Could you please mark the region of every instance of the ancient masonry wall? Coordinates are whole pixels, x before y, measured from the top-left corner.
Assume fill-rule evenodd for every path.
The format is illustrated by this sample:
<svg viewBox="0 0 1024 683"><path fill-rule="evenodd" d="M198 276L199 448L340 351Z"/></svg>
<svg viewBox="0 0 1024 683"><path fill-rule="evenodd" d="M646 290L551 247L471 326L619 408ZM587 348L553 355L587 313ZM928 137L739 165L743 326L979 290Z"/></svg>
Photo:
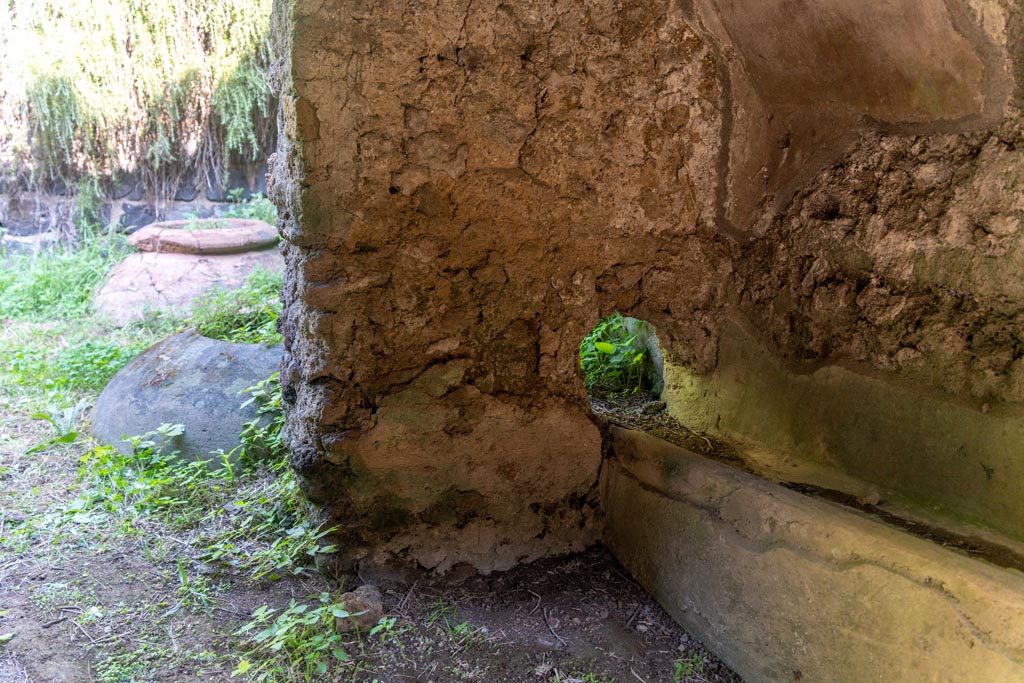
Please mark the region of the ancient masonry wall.
<svg viewBox="0 0 1024 683"><path fill-rule="evenodd" d="M670 362L702 376L714 377L723 320L739 317L781 359L844 362L949 393L1012 401L1024 400L1015 347L1023 348L1016 264L1021 231L1018 74L1020 9L1001 0L897 1L885 13L856 0L833 0L778 15L778 2L463 1L446 3L280 0L275 12L282 133L268 188L281 211L287 266L283 381L293 462L310 497L342 531L348 565L376 553L443 570L463 561L485 571L591 543L601 531L596 486L602 458L600 433L590 420L577 366L578 343L602 316L616 310L654 323Z"/></svg>

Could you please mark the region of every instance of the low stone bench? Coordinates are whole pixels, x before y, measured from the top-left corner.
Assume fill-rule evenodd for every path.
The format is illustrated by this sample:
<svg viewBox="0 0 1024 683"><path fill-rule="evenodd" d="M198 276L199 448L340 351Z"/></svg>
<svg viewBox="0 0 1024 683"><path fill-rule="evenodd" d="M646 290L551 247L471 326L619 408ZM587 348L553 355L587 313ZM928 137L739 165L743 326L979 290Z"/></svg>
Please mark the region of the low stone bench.
<svg viewBox="0 0 1024 683"><path fill-rule="evenodd" d="M1024 573L970 557L825 500L808 497L742 471L702 457L644 433L612 427L610 445L615 455L602 468L602 501L607 524L605 541L621 563L684 627L750 683L832 682L853 683L930 681L1004 683L1024 682Z"/></svg>

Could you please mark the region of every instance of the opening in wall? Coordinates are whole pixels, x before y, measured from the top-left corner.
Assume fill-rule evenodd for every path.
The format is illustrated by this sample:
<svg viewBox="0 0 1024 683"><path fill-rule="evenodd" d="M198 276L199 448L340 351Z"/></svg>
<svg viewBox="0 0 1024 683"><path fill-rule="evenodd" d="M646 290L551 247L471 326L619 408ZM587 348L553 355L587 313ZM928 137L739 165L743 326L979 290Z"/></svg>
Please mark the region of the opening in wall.
<svg viewBox="0 0 1024 683"><path fill-rule="evenodd" d="M623 400L657 401L663 389L663 360L654 328L650 323L615 312L601 321L583 340L580 347L580 364L586 388L593 399L618 401Z"/></svg>

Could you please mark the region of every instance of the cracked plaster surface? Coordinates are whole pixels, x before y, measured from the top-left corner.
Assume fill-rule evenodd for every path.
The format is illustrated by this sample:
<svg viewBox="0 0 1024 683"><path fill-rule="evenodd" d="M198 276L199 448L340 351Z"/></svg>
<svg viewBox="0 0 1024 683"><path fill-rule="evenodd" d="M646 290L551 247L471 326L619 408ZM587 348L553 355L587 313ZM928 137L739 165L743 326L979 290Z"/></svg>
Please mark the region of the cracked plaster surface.
<svg viewBox="0 0 1024 683"><path fill-rule="evenodd" d="M911 3L913 36L860 3L832 0L764 33L744 24L764 3L734 2L723 15L713 2L360 2L278 2L274 29L282 58L275 72L283 131L268 187L280 211L286 266L283 381L293 462L324 517L340 524L354 564L372 548L443 570L464 559L487 571L594 540L600 527L594 483L601 460L600 436L587 417L577 358L579 342L601 317L615 310L654 323L668 360L701 375L714 372L725 314L744 316L774 353L794 362L855 364L977 401L1024 401L1016 371L1019 297L1012 279L1020 219L1013 192L978 192L1014 181L1020 89L1011 80L1021 60L1018 9L1001 0ZM903 93L905 80L920 77L921 97L891 99L872 110L846 81L859 50L871 52L870 93ZM958 73L915 47L944 41L960 54ZM793 64L758 63L760 40L792 57ZM876 42L830 45L836 24ZM462 512L442 519L432 512L442 503ZM820 85L831 99L820 105L814 94Z"/></svg>

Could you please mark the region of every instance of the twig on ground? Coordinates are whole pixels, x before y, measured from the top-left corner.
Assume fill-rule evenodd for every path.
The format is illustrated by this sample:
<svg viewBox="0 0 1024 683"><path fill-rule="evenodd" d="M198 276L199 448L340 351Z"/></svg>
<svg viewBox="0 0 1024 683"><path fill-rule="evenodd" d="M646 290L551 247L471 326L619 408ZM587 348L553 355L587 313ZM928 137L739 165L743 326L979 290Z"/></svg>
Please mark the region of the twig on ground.
<svg viewBox="0 0 1024 683"><path fill-rule="evenodd" d="M533 615L541 605L542 599L540 595L533 591L528 589L528 592L537 598L537 602L528 614Z"/></svg>
<svg viewBox="0 0 1024 683"><path fill-rule="evenodd" d="M75 625L90 642L95 645L98 642L80 625L76 621L72 620L71 623Z"/></svg>
<svg viewBox="0 0 1024 683"><path fill-rule="evenodd" d="M405 607L409 599L417 587L418 582L414 580L414 583L410 587L401 600L397 607L397 611L400 613L404 613Z"/></svg>
<svg viewBox="0 0 1024 683"><path fill-rule="evenodd" d="M544 608L542 612L545 624L550 632L564 647L568 647L568 643L560 636L555 632L550 623L548 613L548 609Z"/></svg>

